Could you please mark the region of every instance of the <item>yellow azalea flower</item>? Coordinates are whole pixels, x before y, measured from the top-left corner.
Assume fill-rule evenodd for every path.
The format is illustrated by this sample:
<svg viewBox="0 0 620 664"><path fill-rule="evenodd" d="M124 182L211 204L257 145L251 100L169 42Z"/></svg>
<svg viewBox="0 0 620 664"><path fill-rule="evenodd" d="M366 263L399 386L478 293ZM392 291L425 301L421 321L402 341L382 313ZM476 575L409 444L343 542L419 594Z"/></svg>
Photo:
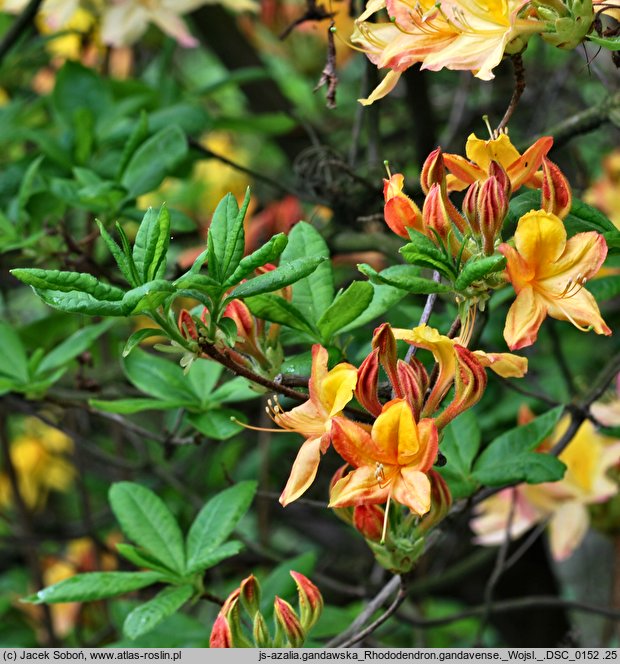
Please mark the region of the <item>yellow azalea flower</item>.
<svg viewBox="0 0 620 664"><path fill-rule="evenodd" d="M460 191L478 180L486 180L489 175L489 168L492 161L498 162L509 176L513 192L523 185L540 188L543 175L540 169L544 158L552 147L553 138L549 136L541 137L521 155L511 142L507 133L502 133L498 136L489 140L478 139L473 132L468 138L466 145L466 151L467 159L455 154L443 154L444 162L451 174L448 178L448 186L450 190Z"/></svg>
<svg viewBox="0 0 620 664"><path fill-rule="evenodd" d="M547 315L557 319L568 321L584 332L592 329L599 334L610 335L611 331L602 319L595 298L582 286L597 273L607 254L607 246L603 237L595 232L580 233L567 240L567 235L562 221L553 214L541 210L528 212L519 220L514 238L515 248L504 242L498 249L507 259L507 275L517 294L517 298L509 310L504 331L505 340L512 350L533 344L537 337L538 329Z"/></svg>
<svg viewBox="0 0 620 664"><path fill-rule="evenodd" d="M352 398L357 378L357 370L352 364L340 363L331 370L327 369L328 356L327 349L315 344L312 350L312 367L309 385L309 400L287 412L283 411L276 400L272 408L271 415L276 424L286 430L301 434L307 439L301 447L294 462L289 479L280 497L280 503L284 506L300 497L313 482L317 472L321 456L329 447L332 418L339 415Z"/></svg>
<svg viewBox="0 0 620 664"><path fill-rule="evenodd" d="M579 429L572 441L559 457L567 466L565 477L558 482L533 485L523 484L502 491L486 500L478 507L477 515L470 524L476 535L476 542L485 545L497 545L504 542L511 512L513 512L510 536L516 539L534 525L548 520L551 550L554 559L563 560L570 556L583 539L589 527L590 519L587 506L607 500L618 492L618 485L606 476L609 469L620 462L620 442L598 434L592 423L587 420ZM550 442L543 447L548 447L561 438L570 421L566 417L558 426Z"/></svg>
<svg viewBox="0 0 620 664"><path fill-rule="evenodd" d="M393 499L421 516L427 513L431 506L431 486L428 476L438 452L438 433L434 422L428 418L416 423L410 405L403 399L394 399L386 404L374 424L370 433L356 423L341 417L334 418L332 425L332 437L334 448L355 469L333 485L330 494L330 507L337 508L368 504L384 504Z"/></svg>
<svg viewBox="0 0 620 664"><path fill-rule="evenodd" d="M74 466L64 457L73 450L72 440L55 428L46 425L34 418L27 418L24 433L11 440L11 459L14 466L22 499L30 509L39 509L43 507L50 491L66 491L72 483L75 473ZM4 472L0 476L0 506L5 507L13 504L13 493L8 476Z"/></svg>
<svg viewBox="0 0 620 664"><path fill-rule="evenodd" d="M509 43L516 38L526 38L530 33L542 31L541 22L517 18L526 0L444 0L440 3L423 0L413 6L403 0L390 1L370 0L365 11L359 18L351 41L379 68L389 68L390 72L368 98L358 100L366 106L388 94L395 86L402 72L416 63L422 63L422 68L436 71L443 68L472 71L476 77L486 80L493 79L492 69L499 64ZM371 14L387 7L391 22L387 23L374 23L367 21Z"/></svg>

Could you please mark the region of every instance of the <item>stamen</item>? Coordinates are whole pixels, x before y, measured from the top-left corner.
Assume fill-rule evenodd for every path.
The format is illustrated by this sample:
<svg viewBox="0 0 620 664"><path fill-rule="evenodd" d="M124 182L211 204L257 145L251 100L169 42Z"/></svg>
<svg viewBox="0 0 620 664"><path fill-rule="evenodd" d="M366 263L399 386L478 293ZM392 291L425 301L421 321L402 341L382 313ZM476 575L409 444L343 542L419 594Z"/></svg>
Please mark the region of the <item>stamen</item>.
<svg viewBox="0 0 620 664"><path fill-rule="evenodd" d="M262 432L277 433L289 433L289 430L279 428L275 429L263 427L259 427L247 424L242 422L232 415L229 420L246 429Z"/></svg>
<svg viewBox="0 0 620 664"><path fill-rule="evenodd" d="M491 141L492 140L496 139L495 133L491 127L490 124L488 114L487 116L486 114L482 116L483 121L485 124L489 133Z"/></svg>
<svg viewBox="0 0 620 664"><path fill-rule="evenodd" d="M581 273L578 273L574 280L572 277L567 280L566 285L562 292L558 295L554 295L554 299L568 299L573 297L578 294L587 282L587 278L581 276Z"/></svg>
<svg viewBox="0 0 620 664"><path fill-rule="evenodd" d="M592 325L585 327L577 323L573 318L564 308L558 304L556 305L573 325L578 329L583 332L588 332L594 329Z"/></svg>
<svg viewBox="0 0 620 664"><path fill-rule="evenodd" d="M391 491L388 496L385 510L384 521L381 540L380 539L380 544L384 543L387 531L388 518L389 514L389 510L391 498Z"/></svg>
<svg viewBox="0 0 620 664"><path fill-rule="evenodd" d="M392 178L392 174L390 169L389 162L388 160L384 160L384 166L386 169L389 180L390 179Z"/></svg>

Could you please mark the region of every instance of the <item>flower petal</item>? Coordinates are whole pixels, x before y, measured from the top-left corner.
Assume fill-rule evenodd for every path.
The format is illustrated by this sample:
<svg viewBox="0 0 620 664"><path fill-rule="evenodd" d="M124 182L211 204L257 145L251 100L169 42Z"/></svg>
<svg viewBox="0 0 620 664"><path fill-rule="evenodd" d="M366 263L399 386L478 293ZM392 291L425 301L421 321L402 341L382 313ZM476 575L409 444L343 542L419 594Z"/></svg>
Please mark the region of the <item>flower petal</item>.
<svg viewBox="0 0 620 664"><path fill-rule="evenodd" d="M520 292L510 308L507 317L504 329L504 337L510 349L515 350L533 344L536 340L538 331L547 313L547 308L543 299L536 294L531 286L526 286Z"/></svg>
<svg viewBox="0 0 620 664"><path fill-rule="evenodd" d="M563 504L554 513L549 524L551 552L554 560L559 561L564 560L570 556L583 540L588 529L590 521L586 506L576 501L571 501Z"/></svg>
<svg viewBox="0 0 620 664"><path fill-rule="evenodd" d="M524 357L508 353L487 353L483 351L474 351L474 354L485 368L489 368L498 375L505 378L518 378L522 377L527 373L528 367L528 359Z"/></svg>
<svg viewBox="0 0 620 664"><path fill-rule="evenodd" d="M290 475L286 485L279 499L280 503L285 506L297 499L306 491L315 479L320 461L322 449L322 438L318 437L307 440L303 443L292 466Z"/></svg>
<svg viewBox="0 0 620 664"><path fill-rule="evenodd" d="M359 103L365 106L370 105L379 99L384 97L395 88L401 76L401 72L391 70L383 79L379 85L374 90L369 97L362 99L358 99Z"/></svg>
<svg viewBox="0 0 620 664"><path fill-rule="evenodd" d="M343 417L337 417L332 420L331 431L331 437L334 448L343 459L355 467L370 466L374 469L377 463L393 463L397 460L395 454L391 456L377 445L368 432L357 424Z"/></svg>
<svg viewBox="0 0 620 664"><path fill-rule="evenodd" d="M384 405L382 412L377 418L372 428L372 440L381 449L385 451L386 458L388 463L397 463L401 465L409 462L405 460L415 456L420 448L417 428L411 408L405 399L395 399Z"/></svg>
<svg viewBox="0 0 620 664"><path fill-rule="evenodd" d="M382 504L386 502L389 494L390 488L388 479L392 479L395 471L395 467L384 467L386 482L381 486L377 478L375 466L363 466L353 471L337 482L332 488L330 495L330 502L328 506L333 508L369 504Z"/></svg>
<svg viewBox="0 0 620 664"><path fill-rule="evenodd" d="M556 216L543 210L532 211L520 217L515 234L515 248L526 263L536 266L536 277L540 276L540 271L545 269L551 264L556 262L562 255L567 243L567 236L563 222Z"/></svg>
<svg viewBox="0 0 620 664"><path fill-rule="evenodd" d="M393 484L392 495L395 501L407 507L412 511L421 516L425 514L430 510L431 504L431 487L429 478L426 474L410 467L403 467L400 471L400 475L396 477Z"/></svg>

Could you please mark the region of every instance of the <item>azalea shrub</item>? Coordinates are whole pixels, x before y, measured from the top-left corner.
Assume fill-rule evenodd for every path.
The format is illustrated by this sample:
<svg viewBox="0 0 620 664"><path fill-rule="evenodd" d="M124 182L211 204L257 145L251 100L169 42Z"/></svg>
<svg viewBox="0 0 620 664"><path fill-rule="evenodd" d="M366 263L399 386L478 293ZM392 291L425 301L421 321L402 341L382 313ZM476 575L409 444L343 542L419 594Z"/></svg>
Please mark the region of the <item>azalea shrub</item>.
<svg viewBox="0 0 620 664"><path fill-rule="evenodd" d="M617 646L620 515L620 351L617 340L620 257L617 77L620 5L589 0L544 3L448 0L437 3L269 1L8 1L0 3L0 48L2 320L0 324L0 556L0 645L116 647L314 647Z"/></svg>

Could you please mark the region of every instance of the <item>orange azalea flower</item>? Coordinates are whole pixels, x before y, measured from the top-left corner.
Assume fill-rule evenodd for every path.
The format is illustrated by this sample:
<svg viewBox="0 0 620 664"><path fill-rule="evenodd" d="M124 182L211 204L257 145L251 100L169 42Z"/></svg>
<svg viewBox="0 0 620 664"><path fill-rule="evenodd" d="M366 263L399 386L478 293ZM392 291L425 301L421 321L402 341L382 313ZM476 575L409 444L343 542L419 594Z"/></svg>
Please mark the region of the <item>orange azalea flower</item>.
<svg viewBox="0 0 620 664"><path fill-rule="evenodd" d="M569 321L582 331L593 329L599 334L611 335L611 331L602 319L595 299L584 287L585 283L597 273L607 254L607 248L604 238L595 231L580 233L567 240L567 235L562 221L553 214L541 210L529 212L519 220L514 238L515 248L504 242L498 249L507 258L507 274L517 294L517 298L509 310L503 335L512 350L533 344L537 337L538 330L547 314L556 319Z"/></svg>
<svg viewBox="0 0 620 664"><path fill-rule="evenodd" d="M485 140L479 139L472 133L468 138L466 145L466 151L467 159L455 154L444 154L444 163L451 173L448 177L448 186L450 190L460 191L469 185L479 180L486 180L489 176L489 171L492 161L499 163L509 176L513 192L523 185L541 188L543 174L540 170L544 158L552 147L553 138L548 136L539 139L521 155L512 144L507 134L503 133L496 138Z"/></svg>
<svg viewBox="0 0 620 664"><path fill-rule="evenodd" d="M438 432L433 420L424 419L416 423L411 408L404 399L394 399L386 404L374 424L370 433L356 423L341 417L334 418L332 425L332 437L334 448L355 469L334 484L331 490L329 506L335 508L359 505L389 503L391 498L421 516L427 513L431 506L431 486L428 476L438 452Z"/></svg>
<svg viewBox="0 0 620 664"><path fill-rule="evenodd" d="M421 211L412 199L403 192L404 184L404 175L397 173L384 180L384 199L385 201L384 212L385 221L391 230L402 238L409 239L408 228L424 233L424 225Z"/></svg>
<svg viewBox="0 0 620 664"><path fill-rule="evenodd" d="M309 385L309 400L285 413L277 402L272 407L272 419L283 429L299 433L307 438L300 449L293 465L289 479L279 501L284 506L300 497L312 483L316 475L321 456L329 448L332 417L337 417L352 398L357 378L357 370L352 364L342 363L335 366L331 371L327 370L328 353L326 349L319 345L314 345L312 351L312 367Z"/></svg>

